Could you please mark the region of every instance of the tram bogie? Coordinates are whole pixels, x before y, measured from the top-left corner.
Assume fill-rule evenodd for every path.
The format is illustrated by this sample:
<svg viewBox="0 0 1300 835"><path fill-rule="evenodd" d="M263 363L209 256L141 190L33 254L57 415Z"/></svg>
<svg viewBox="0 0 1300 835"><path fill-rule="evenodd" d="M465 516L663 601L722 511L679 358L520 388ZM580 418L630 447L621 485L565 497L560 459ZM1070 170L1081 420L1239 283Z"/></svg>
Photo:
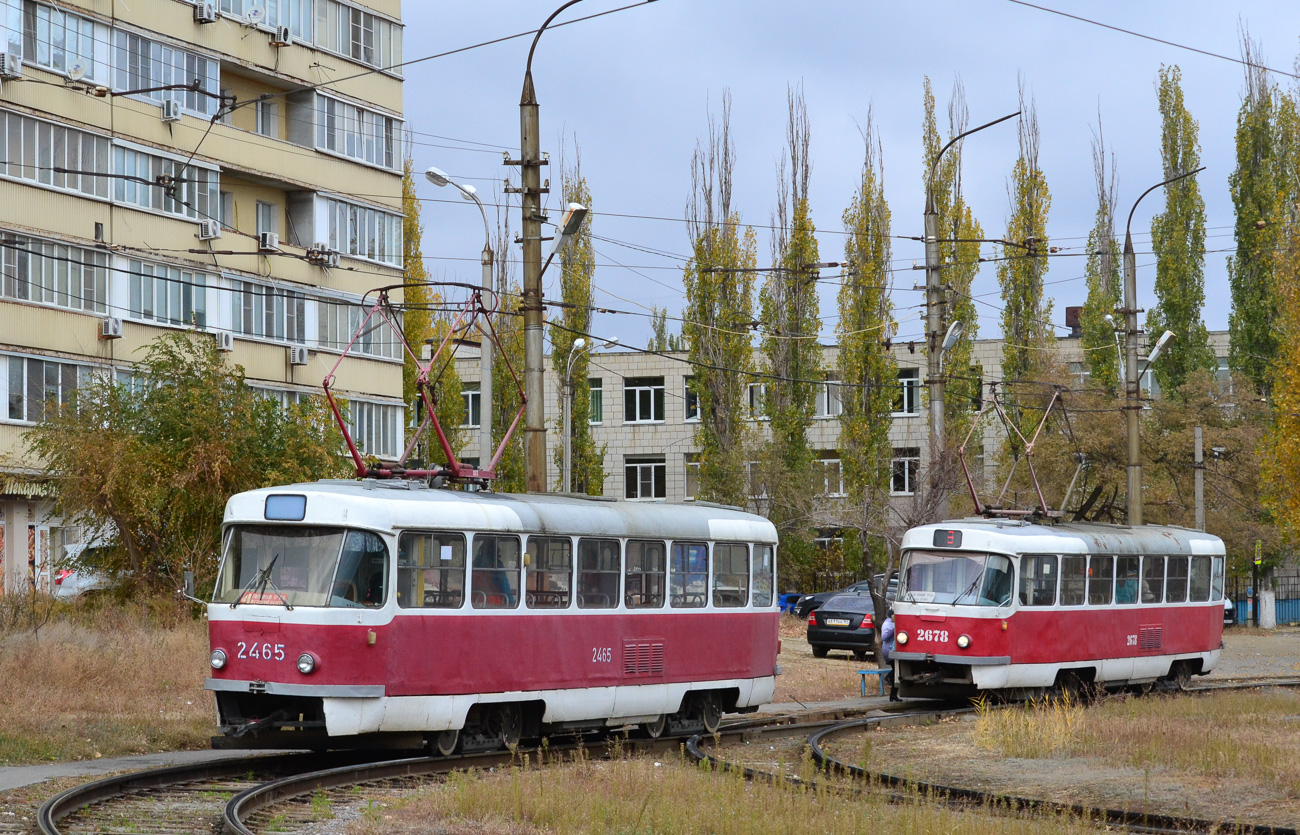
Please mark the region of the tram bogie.
<svg viewBox="0 0 1300 835"><path fill-rule="evenodd" d="M272 740L283 747L340 747L391 735L436 750L484 750L551 733L636 726L658 733L715 728L723 712L747 712L772 699L776 669L775 530L768 520L738 510L698 505L598 501L547 495L508 495L437 490L405 482L323 482L248 492L231 498L226 511L222 564L209 614L213 672L206 685L216 696L224 747L260 747Z"/></svg>

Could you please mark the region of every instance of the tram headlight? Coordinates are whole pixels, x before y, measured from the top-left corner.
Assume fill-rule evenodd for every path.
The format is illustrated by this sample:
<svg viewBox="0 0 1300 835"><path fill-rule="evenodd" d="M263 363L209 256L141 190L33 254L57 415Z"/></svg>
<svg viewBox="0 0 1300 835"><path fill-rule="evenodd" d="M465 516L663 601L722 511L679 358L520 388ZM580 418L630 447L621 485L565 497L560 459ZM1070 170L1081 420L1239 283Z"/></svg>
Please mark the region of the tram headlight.
<svg viewBox="0 0 1300 835"><path fill-rule="evenodd" d="M965 649L969 647L971 643L971 639L969 635L964 634L959 636L956 642L958 647L962 649Z"/></svg>
<svg viewBox="0 0 1300 835"><path fill-rule="evenodd" d="M316 667L316 658L310 653L302 653L297 660L296 665L299 672L305 675L312 673Z"/></svg>
<svg viewBox="0 0 1300 835"><path fill-rule="evenodd" d="M908 642L909 638L906 632L900 631L896 633L895 639L896 643L900 645L904 645Z"/></svg>
<svg viewBox="0 0 1300 835"><path fill-rule="evenodd" d="M215 649L210 654L210 666L215 670L219 670L225 667L227 660L226 653L220 649Z"/></svg>

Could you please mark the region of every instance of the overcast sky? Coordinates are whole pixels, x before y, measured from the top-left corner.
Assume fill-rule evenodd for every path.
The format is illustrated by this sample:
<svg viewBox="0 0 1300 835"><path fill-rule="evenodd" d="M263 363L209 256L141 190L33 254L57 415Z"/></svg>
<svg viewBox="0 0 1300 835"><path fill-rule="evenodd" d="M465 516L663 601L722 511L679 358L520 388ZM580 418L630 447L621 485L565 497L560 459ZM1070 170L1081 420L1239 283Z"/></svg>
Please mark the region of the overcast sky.
<svg viewBox="0 0 1300 835"><path fill-rule="evenodd" d="M811 128L811 210L825 262L843 257L842 215L858 182L863 157L861 133L871 109L883 144L886 192L896 236L922 233L922 78L930 76L942 115L955 78L964 82L972 126L1016 111L1018 77L1037 107L1041 138L1041 163L1053 198L1048 225L1051 244L1082 251L1096 208L1090 144L1100 108L1106 141L1118 158L1120 223L1141 191L1162 180L1155 82L1161 64L1180 65L1187 106L1199 123L1203 172L1199 177L1207 212L1206 324L1226 330L1230 305L1225 259L1234 245L1228 179L1235 161L1234 132L1244 79L1240 65L999 0L894 3L727 0L659 0L653 3L545 32L532 65L540 110L542 146L555 162L579 144L583 171L593 196L592 232L621 244L597 241L596 305L645 314L654 305L678 315L682 306L681 269L690 245L682 219L690 191L690 159L725 91L732 95L732 133L737 153L734 205L759 232L759 265L770 264L768 235L785 132L787 85L804 85ZM414 65L406 72L405 107L417 171L434 164L480 191L485 203L504 203L502 149L519 154L518 102L530 36ZM1236 57L1242 25L1261 43L1267 65L1290 73L1300 40L1300 4L1293 2L1189 2L1101 3L1043 0L1043 5L1184 45ZM404 7L407 61L536 28L558 4L505 0L447 3L408 0ZM478 283L482 225L474 207L421 180L426 261L434 277ZM1008 214L1007 178L1018 151L1015 123L1009 121L970 138L964 148L964 193L989 238L1002 236ZM895 295L900 339L921 338L919 272L909 268L924 256L919 242L895 240ZM1052 258L1046 280L1060 326L1066 306L1082 304L1086 294L1081 258ZM1164 207L1158 191L1145 199L1133 219L1141 308L1154 305L1149 218ZM1000 299L993 264L976 279L981 337L998 336ZM598 314L592 331L643 347L650 333L645 316ZM561 14L557 22L625 5L617 0L586 0ZM823 335L834 333L834 289L822 289ZM558 207L559 165L552 165L550 207ZM547 297L557 296L558 269L545 276ZM517 200L510 209L512 229L520 227Z"/></svg>

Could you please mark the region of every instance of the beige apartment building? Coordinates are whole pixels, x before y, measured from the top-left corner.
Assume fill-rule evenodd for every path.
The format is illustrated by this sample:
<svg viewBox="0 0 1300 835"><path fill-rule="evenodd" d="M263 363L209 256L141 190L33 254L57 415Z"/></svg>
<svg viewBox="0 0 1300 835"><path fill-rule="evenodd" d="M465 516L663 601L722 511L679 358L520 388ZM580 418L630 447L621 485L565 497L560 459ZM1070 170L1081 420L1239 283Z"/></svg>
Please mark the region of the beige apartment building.
<svg viewBox="0 0 1300 835"><path fill-rule="evenodd" d="M588 371L592 388L592 434L597 446L606 445L604 494L610 496L643 501L690 501L695 498L698 448L694 442L700 407L689 387L692 371L685 353L662 355L623 350L593 353ZM925 392L926 360L924 343L901 343L892 347L898 367L898 388L889 431L892 447L890 494L900 506L912 497L928 463L928 412ZM827 382L818 392L808 432L810 446L818 455L823 471L825 523L832 527L838 517L833 500L846 497L838 450L840 403L836 372L838 348L824 345L823 361ZM560 380L548 358L546 365L546 411L548 426L548 484L555 485L561 480L553 451L562 444L562 408ZM467 352L457 357L470 426L476 427L480 409L478 356ZM972 358L983 366L985 379L1000 379L1003 339L976 340ZM1078 335L1059 338L1056 343L1062 359L1081 387L1087 384L1087 372ZM992 415L985 418L984 455L970 462L972 469L992 460L1004 434ZM766 423L759 413L765 382L757 381L749 386L753 428L762 433ZM1227 332L1210 333L1221 375L1227 375ZM469 433L463 455L477 463L481 454L476 433ZM1142 389L1149 396L1154 396L1150 372L1143 374Z"/></svg>
<svg viewBox="0 0 1300 835"><path fill-rule="evenodd" d="M0 0L0 543L0 590L49 584L52 567L81 534L58 517L39 462L24 453L23 433L95 375L127 376L149 342L169 329L198 329L244 368L252 385L286 402L316 392L362 317L361 299L368 289L401 282L402 76L400 0ZM352 401L353 429L363 450L385 457L400 455L403 440L402 367L397 341L378 331L354 348L337 372L337 389Z"/></svg>

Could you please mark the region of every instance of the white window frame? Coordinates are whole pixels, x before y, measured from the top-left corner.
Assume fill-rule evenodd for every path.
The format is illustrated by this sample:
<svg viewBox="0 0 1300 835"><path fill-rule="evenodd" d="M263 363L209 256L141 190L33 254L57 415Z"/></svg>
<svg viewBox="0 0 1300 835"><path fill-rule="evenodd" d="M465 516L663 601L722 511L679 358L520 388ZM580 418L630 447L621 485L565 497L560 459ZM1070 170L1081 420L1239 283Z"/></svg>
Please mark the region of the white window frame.
<svg viewBox="0 0 1300 835"><path fill-rule="evenodd" d="M404 405L378 402L353 397L349 399L348 418L349 430L361 454L372 454L382 458L395 459L401 455L403 442L403 428L406 410Z"/></svg>
<svg viewBox="0 0 1300 835"><path fill-rule="evenodd" d="M759 468L760 462L756 461L748 461L744 464L746 476L746 493L749 499L756 500L763 500L769 498L769 494L766 493L766 485L758 485L758 489L762 492L756 492L756 485L760 480L760 475Z"/></svg>
<svg viewBox="0 0 1300 835"><path fill-rule="evenodd" d="M330 196L325 196L327 242L330 249L348 257L398 267L403 264L403 249L402 238L404 218L400 213L355 203ZM375 250L373 256L367 246L374 232Z"/></svg>
<svg viewBox="0 0 1300 835"><path fill-rule="evenodd" d="M315 149L321 152L359 162L386 170L400 170L404 159L403 139L404 123L401 118L326 95L318 95L316 109Z"/></svg>
<svg viewBox="0 0 1300 835"><path fill-rule="evenodd" d="M256 282L245 279L231 279L231 331L238 336L286 344L306 345L306 311L308 298L305 294L275 285ZM269 317L272 326L268 334L266 325Z"/></svg>
<svg viewBox="0 0 1300 835"><path fill-rule="evenodd" d="M900 392L902 409L892 413L894 417L914 417L921 414L921 401L920 368L907 368L899 370L897 379Z"/></svg>
<svg viewBox="0 0 1300 835"><path fill-rule="evenodd" d="M273 99L261 99L256 102L256 133L269 138L280 139L279 110L277 101Z"/></svg>
<svg viewBox="0 0 1300 835"><path fill-rule="evenodd" d="M817 459L821 469L821 480L823 484L823 492L819 495L835 498L845 497L847 495L844 484L842 461L839 457L828 457ZM835 482L831 483L833 477Z"/></svg>
<svg viewBox="0 0 1300 835"><path fill-rule="evenodd" d="M316 345L319 350L341 353L353 338L368 311L359 298L344 298L332 296L318 296L310 300L309 307L314 304L316 315ZM369 328L352 342L351 351L371 358L401 361L403 355L400 342L391 328L381 325Z"/></svg>
<svg viewBox="0 0 1300 835"><path fill-rule="evenodd" d="M603 391L603 378L589 378L588 382L589 390L589 425L603 425L604 402Z"/></svg>
<svg viewBox="0 0 1300 835"><path fill-rule="evenodd" d="M99 370L98 366L81 363L74 363L40 355L9 353L0 355L0 393L3 397L4 406L0 414L0 422L13 424L36 425L44 420L44 404L49 401L48 394L42 398L41 415L32 418L31 399L32 385L29 380L32 362L42 363L40 387L44 394L49 374L46 366L53 365L58 367L58 391L57 398L60 403L67 403L70 395L66 395L63 389L65 369L70 369L75 378L72 382L72 394L89 383L91 374ZM13 371L16 365L21 366L22 380L15 382ZM17 402L22 413L19 417L11 416Z"/></svg>
<svg viewBox="0 0 1300 835"><path fill-rule="evenodd" d="M204 273L185 270L170 265L134 260L129 260L128 265L129 306L128 317L135 320L206 329L209 323L207 290L211 285L209 277Z"/></svg>
<svg viewBox="0 0 1300 835"><path fill-rule="evenodd" d="M891 462L890 483L890 494L894 496L909 496L915 494L920 472L920 448L896 448ZM903 478L903 489L899 490L895 481L900 472L900 465Z"/></svg>
<svg viewBox="0 0 1300 835"><path fill-rule="evenodd" d="M69 245L51 240L12 235L0 230L0 266L0 298L28 302L65 309L103 314L107 311L109 260L109 253Z"/></svg>
<svg viewBox="0 0 1300 835"><path fill-rule="evenodd" d="M29 1L14 3L23 8L22 30L23 48L21 54L25 63L58 73L67 73L73 62L80 61L85 69L84 79L104 83L109 75L108 46L110 39L108 27L89 18L63 9ZM62 39L55 41L55 27L63 30Z"/></svg>
<svg viewBox="0 0 1300 835"><path fill-rule="evenodd" d="M702 463L691 454L686 454L684 465L685 479L684 477L685 501L696 501L698 496L699 482Z"/></svg>
<svg viewBox="0 0 1300 835"><path fill-rule="evenodd" d="M684 423L697 423L701 422L700 400L698 395L693 389L694 376L685 376L683 382Z"/></svg>
<svg viewBox="0 0 1300 835"><path fill-rule="evenodd" d="M746 393L747 398L748 420L763 421L770 420L770 416L766 413L767 401L767 382L748 383Z"/></svg>
<svg viewBox="0 0 1300 835"><path fill-rule="evenodd" d="M0 109L0 176L80 196L115 202L113 180L109 175L114 173L114 143L110 138L13 111ZM77 171L93 171L93 174L70 174L54 172L53 167L62 167Z"/></svg>
<svg viewBox="0 0 1300 835"><path fill-rule="evenodd" d="M624 381L624 424L664 424L665 386L663 377L626 377ZM649 417L643 414L641 408L641 394L648 394L650 402ZM630 408L637 417L631 419L627 418Z"/></svg>
<svg viewBox="0 0 1300 835"><path fill-rule="evenodd" d="M177 101L183 111L207 120L219 111L220 103L220 60L215 57L126 28L119 27L112 30L112 88L118 92L177 84L189 84L197 77L203 82L202 87L207 94L183 89L161 90L145 93L133 93L130 97L153 102ZM143 55L146 47L149 55L147 70L140 69L140 59L133 56ZM146 70L148 76L139 74Z"/></svg>
<svg viewBox="0 0 1300 835"><path fill-rule="evenodd" d="M666 459L662 456L625 456L624 468L625 482L625 498L630 501L666 501ZM648 474L651 495L645 495L641 492ZM662 492L655 496L655 492L662 487Z"/></svg>
<svg viewBox="0 0 1300 835"><path fill-rule="evenodd" d="M264 233L280 234L279 221L280 204L257 200L256 205L256 231L259 236Z"/></svg>
<svg viewBox="0 0 1300 835"><path fill-rule="evenodd" d="M481 383L462 383L461 394L465 412L464 422L461 424L461 428L479 428L481 424L481 410L482 398ZM474 419L476 410L479 415L479 420Z"/></svg>
<svg viewBox="0 0 1300 835"><path fill-rule="evenodd" d="M840 416L843 411L841 392L842 387L840 379L829 379L817 387L815 403L815 417L819 419L831 419Z"/></svg>

